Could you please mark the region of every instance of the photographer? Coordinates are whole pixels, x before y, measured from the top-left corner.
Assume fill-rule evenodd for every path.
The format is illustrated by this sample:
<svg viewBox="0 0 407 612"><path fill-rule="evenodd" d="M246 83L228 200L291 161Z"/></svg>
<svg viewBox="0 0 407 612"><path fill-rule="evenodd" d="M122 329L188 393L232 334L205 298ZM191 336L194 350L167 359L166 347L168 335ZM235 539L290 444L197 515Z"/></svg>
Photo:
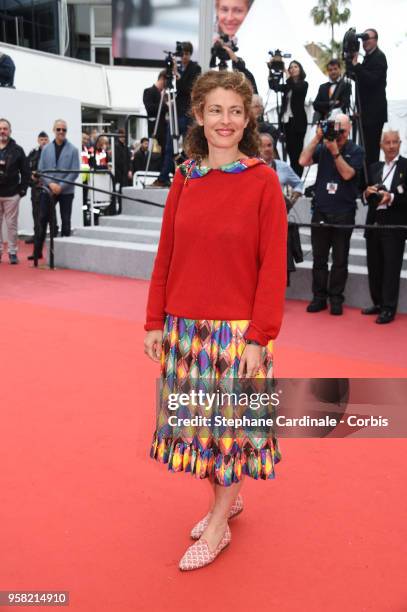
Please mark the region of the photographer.
<svg viewBox="0 0 407 612"><path fill-rule="evenodd" d="M148 120L148 135L150 139L153 135L162 93L166 84L166 70L162 70L159 74L156 83L150 87L145 89L143 93L143 103L146 109ZM161 152L163 155L165 149L166 129L166 116L168 112L168 106L164 100L163 103L159 120L156 137L161 148Z"/></svg>
<svg viewBox="0 0 407 612"><path fill-rule="evenodd" d="M303 147L304 139L307 128L307 119L305 109L305 100L308 89L308 82L305 80L306 74L301 64L297 61L291 61L288 70L284 70L288 77L285 84L280 86L280 90L284 92L282 103L281 116L281 120L283 124L286 140L287 150L290 160L290 164L297 175L301 178L303 169L298 160Z"/></svg>
<svg viewBox="0 0 407 612"><path fill-rule="evenodd" d="M399 155L401 142L398 131L388 129L382 133L381 145L385 158L385 162L376 162L369 167L369 185L364 193L364 200L369 205L366 221L366 225L407 225L407 159ZM369 315L377 314L376 323L385 324L393 321L397 309L400 279L407 230L389 229L366 230L365 234L366 242L369 285L373 306L362 310L362 314Z"/></svg>
<svg viewBox="0 0 407 612"><path fill-rule="evenodd" d="M23 149L10 137L11 131L11 127L10 122L6 119L2 118L0 121L0 262L3 246L2 225L4 216L7 227L8 239L8 251L10 264L18 264L17 251L17 237L19 204L20 200L26 193L30 179L30 175L28 163Z"/></svg>
<svg viewBox="0 0 407 612"><path fill-rule="evenodd" d="M191 93L194 82L197 77L201 72L201 68L198 63L191 60L193 49L191 42L183 42L181 45L181 59L180 66L177 65L176 57L172 57L173 65L173 75L176 80L176 92L177 90L176 104L179 132L179 136L185 136L190 122L189 111L191 103ZM167 125L166 144L163 159L163 163L159 177L153 184L154 187L166 187L170 186L170 182L169 175L173 168L173 158L174 154L173 145L173 140L170 133L170 129Z"/></svg>
<svg viewBox="0 0 407 612"><path fill-rule="evenodd" d="M257 85L254 76L246 67L244 60L236 55L237 47L228 43L228 40L221 38L216 39L212 48L212 56L210 66L210 68L216 68L216 58L220 56L221 62L218 69L227 69L226 61L231 59L232 65L232 69L243 73L252 85L254 94L258 94Z"/></svg>
<svg viewBox="0 0 407 612"><path fill-rule="evenodd" d="M351 84L345 80L342 74L339 60L334 58L329 61L327 65L327 70L329 78L328 82L321 85L314 101L313 106L317 116L314 120L326 119L332 110L337 109L341 109L343 113L347 113L349 108L351 92Z"/></svg>
<svg viewBox="0 0 407 612"><path fill-rule="evenodd" d="M378 32L372 28L364 31L363 45L365 56L362 64L358 63L358 51L352 57L353 75L356 80L360 98L362 126L367 165L369 165L379 160L380 152L380 140L384 124L387 120L387 104L386 93L387 63L386 56L378 47Z"/></svg>
<svg viewBox="0 0 407 612"><path fill-rule="evenodd" d="M348 139L351 127L348 115L340 114L331 122L318 126L316 134L309 144L302 152L299 161L302 166L311 166L314 162L318 164L312 223L344 225L353 225L355 220L356 200L358 193L358 173L363 165L363 150ZM330 299L330 314L340 316L343 312L344 291L348 272L348 256L352 229L311 227L311 236L313 259L313 299L307 308L307 312L318 312L327 308L327 299ZM328 257L332 248L332 267L328 274Z"/></svg>

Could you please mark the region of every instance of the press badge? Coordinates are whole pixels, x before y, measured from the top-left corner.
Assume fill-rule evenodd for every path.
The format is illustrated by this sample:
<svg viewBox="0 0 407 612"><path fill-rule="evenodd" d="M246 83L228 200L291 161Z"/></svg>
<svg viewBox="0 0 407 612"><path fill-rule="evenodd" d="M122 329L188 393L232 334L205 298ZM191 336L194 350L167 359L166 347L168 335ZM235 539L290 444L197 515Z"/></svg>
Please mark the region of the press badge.
<svg viewBox="0 0 407 612"><path fill-rule="evenodd" d="M327 188L328 194L333 195L337 192L338 186L338 185L339 184L330 182L331 183L327 183Z"/></svg>
<svg viewBox="0 0 407 612"><path fill-rule="evenodd" d="M398 193L400 194L404 194L404 189L403 185L398 185L397 188Z"/></svg>

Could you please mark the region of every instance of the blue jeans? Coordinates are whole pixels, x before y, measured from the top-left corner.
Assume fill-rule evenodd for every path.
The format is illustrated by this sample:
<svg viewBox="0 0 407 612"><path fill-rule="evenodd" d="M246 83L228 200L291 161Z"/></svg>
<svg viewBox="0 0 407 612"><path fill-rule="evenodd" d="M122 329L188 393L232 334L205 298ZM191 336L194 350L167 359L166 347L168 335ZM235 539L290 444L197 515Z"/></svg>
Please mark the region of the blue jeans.
<svg viewBox="0 0 407 612"><path fill-rule="evenodd" d="M173 158L174 154L173 145L173 141L170 132L169 123L167 123L166 145L162 164L161 171L158 179L165 182L169 182L169 175L174 169L174 165ZM190 121L189 117L182 115L178 119L179 134L184 136L186 134Z"/></svg>

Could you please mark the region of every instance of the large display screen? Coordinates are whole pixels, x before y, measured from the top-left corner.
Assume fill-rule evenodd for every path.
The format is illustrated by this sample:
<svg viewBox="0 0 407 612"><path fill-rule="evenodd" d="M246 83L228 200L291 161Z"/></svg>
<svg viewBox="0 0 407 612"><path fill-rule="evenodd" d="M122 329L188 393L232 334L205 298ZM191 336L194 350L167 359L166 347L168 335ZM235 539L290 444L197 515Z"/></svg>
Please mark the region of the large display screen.
<svg viewBox="0 0 407 612"><path fill-rule="evenodd" d="M199 8L200 0L112 0L113 39L113 54L115 58L143 60L163 60L165 51L175 51L176 41L190 41L193 45L195 58L197 58L199 26ZM214 40L221 34L230 39L236 39L236 35L250 8L253 0L214 0L215 6Z"/></svg>

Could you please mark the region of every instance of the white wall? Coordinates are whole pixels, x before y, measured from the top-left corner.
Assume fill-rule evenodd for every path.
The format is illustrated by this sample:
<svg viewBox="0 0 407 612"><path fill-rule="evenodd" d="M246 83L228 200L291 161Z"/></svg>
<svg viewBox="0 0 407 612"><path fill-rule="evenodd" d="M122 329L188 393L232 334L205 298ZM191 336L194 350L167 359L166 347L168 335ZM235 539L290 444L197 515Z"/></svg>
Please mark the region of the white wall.
<svg viewBox="0 0 407 612"><path fill-rule="evenodd" d="M68 138L80 151L81 143L81 106L78 100L64 97L47 95L22 91L16 89L0 88L0 94L1 98L0 115L8 119L12 126L12 137L24 150L27 155L37 144L37 136L40 131L45 130L51 139L53 138L52 126L55 119L61 118L67 121L68 127ZM19 233L31 233L33 228L30 190L26 197L21 200L19 218ZM72 227L78 227L83 225L82 216L82 201L81 188L76 188L72 217Z"/></svg>
<svg viewBox="0 0 407 612"><path fill-rule="evenodd" d="M10 55L16 64L15 83L16 89L31 92L60 96L68 96L79 101L82 105L102 109L111 109L118 112L133 113L146 113L142 101L143 91L155 82L160 69L111 66L105 66L101 65L6 44L0 43L0 51Z"/></svg>

